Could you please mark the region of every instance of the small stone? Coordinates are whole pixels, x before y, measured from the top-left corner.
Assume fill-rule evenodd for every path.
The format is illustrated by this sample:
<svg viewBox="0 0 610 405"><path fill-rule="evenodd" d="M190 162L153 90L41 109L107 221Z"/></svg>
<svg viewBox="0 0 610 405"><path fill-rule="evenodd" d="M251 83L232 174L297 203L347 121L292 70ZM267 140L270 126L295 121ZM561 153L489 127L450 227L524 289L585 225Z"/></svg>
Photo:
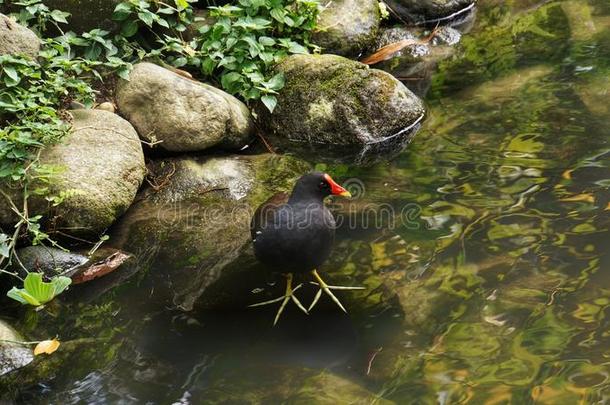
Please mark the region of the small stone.
<svg viewBox="0 0 610 405"><path fill-rule="evenodd" d="M116 112L115 111L115 107L113 103L109 102L103 102L97 106L97 109L102 110L108 111L112 113Z"/></svg>

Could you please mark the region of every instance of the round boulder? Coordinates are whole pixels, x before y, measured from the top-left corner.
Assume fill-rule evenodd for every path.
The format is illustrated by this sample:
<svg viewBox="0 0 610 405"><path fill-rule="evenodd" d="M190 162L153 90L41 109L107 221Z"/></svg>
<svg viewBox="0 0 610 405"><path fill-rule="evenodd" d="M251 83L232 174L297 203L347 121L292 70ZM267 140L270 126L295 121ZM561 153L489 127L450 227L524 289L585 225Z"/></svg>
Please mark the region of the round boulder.
<svg viewBox="0 0 610 405"><path fill-rule="evenodd" d="M293 55L278 65L277 70L285 75L285 86L278 95L278 102L274 112L270 114L262 105L257 108L261 125L273 146L292 150L306 145L319 155L329 153L343 157L355 154L359 156L368 150L400 150L411 138L425 114L423 102L394 77L380 70L372 69L365 65L336 55Z"/></svg>
<svg viewBox="0 0 610 405"><path fill-rule="evenodd" d="M116 95L119 112L132 123L142 138L149 142L160 142L159 146L168 151L180 152L199 151L215 146L233 149L243 148L251 139L254 132L254 126L249 112L246 106L234 97L215 87L195 81L151 63L138 63L130 74L129 81L123 80L118 84Z"/></svg>
<svg viewBox="0 0 610 405"><path fill-rule="evenodd" d="M32 58L36 58L40 48L40 40L34 32L16 22L10 18L0 13L0 55L23 55Z"/></svg>
<svg viewBox="0 0 610 405"><path fill-rule="evenodd" d="M318 19L317 27L312 36L312 41L323 48L324 52L343 56L356 57L372 45L376 38L380 22L379 4L377 0L337 0L329 3L321 12Z"/></svg>
<svg viewBox="0 0 610 405"><path fill-rule="evenodd" d="M141 143L134 128L126 121L113 113L101 110L87 110L83 109L70 111L73 118L72 130L57 144L45 148L40 155L40 163L54 170L48 183L31 185L30 189L44 187L48 189L47 195L59 197L60 203L53 207L43 196L31 195L28 200L30 215L43 215L48 224L52 224L55 229L74 235L96 235L102 232L124 213L131 204L139 187L142 182L146 171ZM1 204L0 209L0 225L8 227L17 222L8 204ZM17 206L21 206L23 192L17 188L12 188L8 185L3 185Z"/></svg>

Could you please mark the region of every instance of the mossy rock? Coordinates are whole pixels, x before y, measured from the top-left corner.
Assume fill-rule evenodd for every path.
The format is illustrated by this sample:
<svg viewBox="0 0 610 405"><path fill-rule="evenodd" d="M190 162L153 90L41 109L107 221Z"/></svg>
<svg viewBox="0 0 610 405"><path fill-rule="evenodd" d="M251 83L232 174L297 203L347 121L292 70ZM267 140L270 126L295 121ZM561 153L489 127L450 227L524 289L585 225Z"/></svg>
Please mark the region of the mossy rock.
<svg viewBox="0 0 610 405"><path fill-rule="evenodd" d="M278 65L276 70L285 74L286 84L278 96L278 102L272 114L262 106L258 106L259 121L272 145L289 150L295 150L305 147L311 148L321 156L326 153L342 156L360 156L368 150L385 152L401 150L411 138L423 118L425 111L423 102L396 79L387 73L336 55L293 55Z"/></svg>
<svg viewBox="0 0 610 405"><path fill-rule="evenodd" d="M337 0L329 3L321 12L318 19L317 27L312 36L312 41L323 48L324 52L349 57L357 57L374 43L379 29L380 19L379 5L377 0Z"/></svg>
<svg viewBox="0 0 610 405"><path fill-rule="evenodd" d="M234 271L247 273L256 271L250 266L229 266L250 253L250 219L257 206L271 195L279 191L289 191L296 179L309 169L309 165L297 159L266 154L254 156L179 157L157 161L151 165L151 183L156 186L145 188L140 194L137 201L118 224L112 235L111 242L114 246L132 252L137 257L137 265L149 271L146 282L154 286L153 295L148 299L185 310L191 310L198 299L207 292L211 285L221 283ZM237 277L238 283L226 286L242 291L249 274Z"/></svg>
<svg viewBox="0 0 610 405"><path fill-rule="evenodd" d="M30 186L30 191L42 187L49 189L47 195L60 197L63 201L54 207L42 195L31 195L28 200L30 216L41 215L48 229L59 230L72 235L96 236L110 226L131 204L139 187L143 180L145 172L144 157L140 141L135 130L129 123L113 113L101 110L72 110L73 128L59 143L46 147L40 154L40 163L46 167L54 170L48 184L36 182ZM0 225L9 228L18 221L8 204L2 204L0 208ZM2 188L11 195L16 206L20 207L23 203L23 190L14 185L2 184Z"/></svg>

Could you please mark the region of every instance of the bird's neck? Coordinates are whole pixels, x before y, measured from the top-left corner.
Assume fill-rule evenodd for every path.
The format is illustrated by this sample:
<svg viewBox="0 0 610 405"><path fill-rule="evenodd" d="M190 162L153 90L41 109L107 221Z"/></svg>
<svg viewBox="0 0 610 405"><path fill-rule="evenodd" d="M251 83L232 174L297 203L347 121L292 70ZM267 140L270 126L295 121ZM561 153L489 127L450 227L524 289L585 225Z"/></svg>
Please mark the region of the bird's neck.
<svg viewBox="0 0 610 405"><path fill-rule="evenodd" d="M288 202L288 204L292 205L299 204L311 205L316 204L323 205L324 196L323 197L316 193L311 193L303 192L303 190L294 190L290 196Z"/></svg>

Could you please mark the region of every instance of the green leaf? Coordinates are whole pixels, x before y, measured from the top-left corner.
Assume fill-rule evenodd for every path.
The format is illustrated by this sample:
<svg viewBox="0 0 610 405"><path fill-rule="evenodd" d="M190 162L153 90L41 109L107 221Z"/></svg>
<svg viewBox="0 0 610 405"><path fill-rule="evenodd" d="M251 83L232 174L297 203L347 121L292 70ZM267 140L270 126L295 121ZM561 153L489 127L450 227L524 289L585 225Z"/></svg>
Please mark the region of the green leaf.
<svg viewBox="0 0 610 405"><path fill-rule="evenodd" d="M53 10L50 14L51 17L54 21L66 24L68 23L66 17L70 16L70 13L61 11L59 10Z"/></svg>
<svg viewBox="0 0 610 405"><path fill-rule="evenodd" d="M152 12L148 11L142 11L144 12L140 12L137 14L139 19L144 22L147 26L152 27L155 17L155 16Z"/></svg>
<svg viewBox="0 0 610 405"><path fill-rule="evenodd" d="M269 110L272 114L277 104L277 99L275 96L271 95L265 95L261 97L261 100L268 110Z"/></svg>
<svg viewBox="0 0 610 405"><path fill-rule="evenodd" d="M283 74L284 73L279 73L275 75L266 83L266 87L275 91L279 90L284 87L285 82L285 78Z"/></svg>
<svg viewBox="0 0 610 405"><path fill-rule="evenodd" d="M61 293L71 284L72 280L68 277L60 276L54 277L49 283L42 281L42 273L32 272L25 277L23 289L18 289L14 287L7 293L7 296L24 304L28 304L38 306L45 304Z"/></svg>
<svg viewBox="0 0 610 405"><path fill-rule="evenodd" d="M136 33L138 29L138 25L137 21L131 20L123 24L121 28L121 33L124 37L128 38L132 36Z"/></svg>

